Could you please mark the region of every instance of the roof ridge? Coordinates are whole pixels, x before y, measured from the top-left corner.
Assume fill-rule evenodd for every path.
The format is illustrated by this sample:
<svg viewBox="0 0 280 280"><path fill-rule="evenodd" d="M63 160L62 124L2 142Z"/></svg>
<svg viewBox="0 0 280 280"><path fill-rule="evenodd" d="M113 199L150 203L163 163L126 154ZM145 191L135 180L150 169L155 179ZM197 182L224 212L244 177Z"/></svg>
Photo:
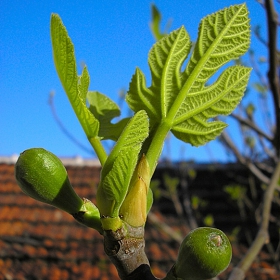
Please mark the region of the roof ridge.
<svg viewBox="0 0 280 280"><path fill-rule="evenodd" d="M59 157L62 162L65 166L87 166L91 167L92 166L99 167L100 165L100 163L98 159L92 158L84 158L81 156L77 156L73 157ZM10 156L0 156L0 164L15 164L19 156L18 154L14 154Z"/></svg>

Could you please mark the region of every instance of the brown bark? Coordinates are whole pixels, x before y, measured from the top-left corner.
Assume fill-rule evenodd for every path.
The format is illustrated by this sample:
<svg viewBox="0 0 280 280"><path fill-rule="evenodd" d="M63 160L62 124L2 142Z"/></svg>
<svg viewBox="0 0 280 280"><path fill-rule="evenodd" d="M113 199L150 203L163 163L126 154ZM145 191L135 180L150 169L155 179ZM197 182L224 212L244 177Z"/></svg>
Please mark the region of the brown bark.
<svg viewBox="0 0 280 280"><path fill-rule="evenodd" d="M116 267L119 275L121 279L129 280L135 280L139 279L143 280L147 279L156 279L152 274L150 269L149 262L144 250L145 246L144 231L144 226L136 228L132 227L128 224L124 224L122 228L121 228L116 231L104 231L104 248L105 252L109 257Z"/></svg>

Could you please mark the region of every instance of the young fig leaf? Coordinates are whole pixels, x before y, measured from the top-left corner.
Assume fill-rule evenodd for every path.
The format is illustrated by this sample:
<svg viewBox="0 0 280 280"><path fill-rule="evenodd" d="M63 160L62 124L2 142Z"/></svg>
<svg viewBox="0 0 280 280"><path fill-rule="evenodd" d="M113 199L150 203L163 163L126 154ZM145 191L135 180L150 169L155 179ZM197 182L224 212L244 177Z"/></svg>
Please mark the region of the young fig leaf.
<svg viewBox="0 0 280 280"><path fill-rule="evenodd" d="M250 68L239 66L234 66L225 70L213 84L208 85L209 79L225 64L243 55L248 49L250 42L250 29L247 6L244 4L229 7L203 18L200 24L198 38L185 70L181 71L182 65L190 52L191 44L189 36L184 27L179 28L163 38L154 45L149 54L149 65L152 77L151 87L146 86L145 76L138 67L132 78L127 97L127 101L131 109L136 112L143 109L147 112L151 120L151 128L168 126L176 137L195 146L202 145L217 137L227 125L220 121L208 121L220 115L226 115L232 112L240 101L246 88L250 72Z"/></svg>
<svg viewBox="0 0 280 280"><path fill-rule="evenodd" d="M150 24L150 28L152 32L152 33L156 40L159 40L165 36L166 34L161 32L160 30L161 18L161 14L157 8L153 3L151 6L152 18L152 20Z"/></svg>
<svg viewBox="0 0 280 280"><path fill-rule="evenodd" d="M138 67L132 78L126 99L131 109L136 112L136 111L144 109L148 114L151 120L157 120L158 123L167 116L168 111L182 86L180 79L180 68L183 62L186 58L190 50L191 46L190 38L184 27L181 28L172 32L167 36L155 43L149 53L148 61L152 77L152 85L147 89L146 84L145 77L142 71Z"/></svg>
<svg viewBox="0 0 280 280"><path fill-rule="evenodd" d="M147 115L144 111L140 111L134 115L125 128L107 159L101 171L101 179L97 193L97 206L101 215L101 220L104 229L109 229L104 227L105 222L107 226L111 227L105 220L109 218L118 219L119 214L119 210L124 200L128 190L130 182L138 160L138 156L142 146L142 144L148 135L149 127Z"/></svg>
<svg viewBox="0 0 280 280"><path fill-rule="evenodd" d="M81 77L77 76L77 69L74 51L74 47L65 27L57 14L52 14L51 19L51 34L53 53L54 60L57 72L61 82L76 115L86 134L89 139L97 136L99 129L99 123L98 121L89 110L86 105L86 99L90 78L86 67L84 67Z"/></svg>
<svg viewBox="0 0 280 280"><path fill-rule="evenodd" d="M123 201L127 191L130 177L132 176L132 174L138 154L135 150L132 149L128 151L126 150L120 152L115 160L113 165L111 169L103 179L102 177L98 188L97 195L97 205L102 216L107 217L118 217L119 213L119 209Z"/></svg>
<svg viewBox="0 0 280 280"><path fill-rule="evenodd" d="M138 112L130 119L125 128L122 132L106 161L101 173L101 178L105 178L106 174L110 171L118 155L122 151L128 151L132 149L136 151L137 155L140 151L144 140L148 137L149 131L149 122L147 114L144 110Z"/></svg>
<svg viewBox="0 0 280 280"><path fill-rule="evenodd" d="M113 102L110 98L103 94L96 91L89 91L87 95L87 99L89 103L89 109L91 112L99 122L100 124L98 135L102 140L110 139L116 141L125 127L130 118L125 118L116 123L111 122L114 118L119 116L121 112L117 104Z"/></svg>
<svg viewBox="0 0 280 280"><path fill-rule="evenodd" d="M205 87L199 91L188 94L177 113L173 125L172 132L177 138L185 142L190 143L195 146L200 146L216 138L227 125L221 121L214 121L208 122L208 120L216 117L219 115L229 115L236 107L242 98L248 82L250 71L250 69L242 66L232 66L225 70L214 84Z"/></svg>

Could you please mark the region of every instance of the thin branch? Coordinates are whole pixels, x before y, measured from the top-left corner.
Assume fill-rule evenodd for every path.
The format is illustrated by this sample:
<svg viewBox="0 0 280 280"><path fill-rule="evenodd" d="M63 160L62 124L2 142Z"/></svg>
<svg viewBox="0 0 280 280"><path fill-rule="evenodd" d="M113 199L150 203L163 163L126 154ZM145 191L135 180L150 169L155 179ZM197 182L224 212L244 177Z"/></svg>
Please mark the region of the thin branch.
<svg viewBox="0 0 280 280"><path fill-rule="evenodd" d="M255 56L253 51L252 51L250 52L249 53L250 63L252 67L254 72L257 76L259 80L261 85L264 89L268 91L269 90L269 86L268 82L267 77L265 77L263 73L260 71L259 66L256 62ZM267 98L263 96L261 99L260 108L263 108L263 115L262 113L267 129L271 132L269 133L273 133L274 129L274 125L271 119L271 109L267 102ZM268 50L268 46L266 43L266 47Z"/></svg>
<svg viewBox="0 0 280 280"><path fill-rule="evenodd" d="M255 28L253 31L258 40L265 46L267 47L267 43L265 39L260 35L260 31L259 28Z"/></svg>
<svg viewBox="0 0 280 280"><path fill-rule="evenodd" d="M256 74L262 85L266 88L268 87L267 81L266 78L260 70L258 64L256 62L255 55L254 51L250 51L249 53L250 63L252 66L253 70ZM265 46L268 47L267 43L266 42Z"/></svg>
<svg viewBox="0 0 280 280"><path fill-rule="evenodd" d="M265 8L267 14L268 30L268 34L269 40L268 44L269 48L269 65L268 78L270 86L270 90L271 90L274 101L274 107L276 118L276 128L274 141L274 145L276 149L277 155L280 156L280 100L279 79L277 73L278 60L277 49L277 22L278 24L277 14L275 10L273 0L265 0Z"/></svg>
<svg viewBox="0 0 280 280"><path fill-rule="evenodd" d="M148 215L149 220L158 228L168 235L174 240L178 242L180 244L182 241L184 237L181 233L173 231L175 230L173 229L165 223L164 223L158 219L158 218L154 213L150 212Z"/></svg>
<svg viewBox="0 0 280 280"><path fill-rule="evenodd" d="M180 198L182 195L182 200L183 200L182 204L186 214L189 222L189 226L191 230L192 230L198 227L198 224L196 219L194 215L191 200L191 196L189 192L189 186L187 178L188 176L188 172L184 163L180 163L179 168L179 173L180 183L182 191L182 192L181 196L179 193Z"/></svg>
<svg viewBox="0 0 280 280"><path fill-rule="evenodd" d="M279 186L280 168L280 162L278 162L270 183L268 187L265 192L263 200L262 220L259 228L258 233L253 243L249 249L247 253L240 262L233 270L228 280L241 280L245 278L245 274L248 269L251 265L263 246L265 244L269 242L269 235L268 230L272 201L274 192L277 186Z"/></svg>
<svg viewBox="0 0 280 280"><path fill-rule="evenodd" d="M267 140L271 142L272 142L274 138L267 134L262 130L258 127L257 127L255 123L248 119L245 119L243 118L239 115L232 113L231 116L237 120L241 124L248 126L250 128L255 131L258 135L263 137L267 139Z"/></svg>
<svg viewBox="0 0 280 280"><path fill-rule="evenodd" d="M238 149L235 145L231 140L229 136L226 132L224 132L221 134L221 138L222 140L229 149L233 152L235 156L241 164L245 165L260 181L268 185L270 181L270 179L257 168L255 164L254 164L249 160L248 160L240 153Z"/></svg>
<svg viewBox="0 0 280 280"><path fill-rule="evenodd" d="M52 91L49 96L49 98L48 102L51 108L51 111L54 118L56 122L60 128L63 133L76 145L89 154L92 155L94 154L93 150L92 150L88 148L76 139L66 128L58 116L56 112L55 106L53 101L54 97L54 93Z"/></svg>
<svg viewBox="0 0 280 280"><path fill-rule="evenodd" d="M271 159L276 165L278 161L278 160L277 156L275 152L274 146L270 147L267 147L265 142L263 138L259 137L259 139L258 139L261 146L264 152L268 157L268 159ZM267 171L271 173L273 172L273 168L268 166L265 168L269 168L265 170L271 169L270 170L272 171ZM259 161L258 166L260 163ZM264 169L263 167L262 169Z"/></svg>

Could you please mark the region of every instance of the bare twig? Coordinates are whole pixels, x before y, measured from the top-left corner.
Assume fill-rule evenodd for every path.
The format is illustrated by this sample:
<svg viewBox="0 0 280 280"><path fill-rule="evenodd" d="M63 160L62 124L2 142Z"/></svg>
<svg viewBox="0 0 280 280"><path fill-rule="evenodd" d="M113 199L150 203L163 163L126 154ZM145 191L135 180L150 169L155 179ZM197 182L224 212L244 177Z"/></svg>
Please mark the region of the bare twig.
<svg viewBox="0 0 280 280"><path fill-rule="evenodd" d="M265 0L265 8L267 14L268 30L269 44L268 42L269 50L269 67L268 76L270 88L274 101L274 108L276 117L274 145L275 146L277 155L280 156L280 116L280 100L279 79L277 73L278 56L277 51L277 29L278 17L274 7L274 4L272 0Z"/></svg>
<svg viewBox="0 0 280 280"><path fill-rule="evenodd" d="M264 120L267 130L269 130L272 134L274 131L274 124L271 119L271 109L269 105L268 106L267 98L263 97L259 100L261 101L259 104L260 108L264 108L262 109L263 113L262 116ZM255 55L253 51L252 51L250 52L249 53L250 63L252 67L255 74L256 74L261 85L265 90L269 90L269 86L267 78L262 72L259 68L259 66L256 62ZM268 48L268 44L266 42L265 47Z"/></svg>
<svg viewBox="0 0 280 280"><path fill-rule="evenodd" d="M188 219L190 228L192 230L198 227L198 224L196 219L194 215L191 200L191 196L189 192L187 176L188 176L188 172L184 165L184 163L179 164L180 184L183 191L183 204L182 202L183 207Z"/></svg>
<svg viewBox="0 0 280 280"><path fill-rule="evenodd" d="M76 139L66 128L58 116L56 112L53 100L54 96L54 94L52 91L49 96L49 98L48 102L51 108L51 111L54 118L56 122L60 128L63 133L76 145L89 154L92 155L94 154L92 150L88 148Z"/></svg>
<svg viewBox="0 0 280 280"><path fill-rule="evenodd" d="M151 212L150 211L148 217L151 222L157 227L168 235L174 240L178 242L180 244L182 241L184 237L181 233L173 231L175 230L171 228L171 227L159 220L155 214Z"/></svg>
<svg viewBox="0 0 280 280"><path fill-rule="evenodd" d="M276 165L278 161L278 158L275 152L274 146L270 147L267 147L266 143L263 138L259 137L259 142L264 152L265 153L261 153L264 155L264 154L268 156L267 160L268 159L271 159ZM274 167L269 166L265 163L261 162L258 162L258 166L263 165L263 166L266 165L266 166L260 169L265 169L269 172L272 173L274 169L272 168Z"/></svg>
<svg viewBox="0 0 280 280"><path fill-rule="evenodd" d="M274 138L267 134L262 130L253 122L251 120L242 118L241 116L233 113L233 114L230 115L237 120L240 124L245 125L252 129L253 130L260 136L266 138L267 140L272 142Z"/></svg>
<svg viewBox="0 0 280 280"><path fill-rule="evenodd" d="M245 278L245 274L248 269L251 265L254 260L263 246L264 244L268 243L269 239L268 227L269 223L271 208L273 197L274 192L277 186L279 186L280 168L280 162L279 162L272 177L271 181L268 187L265 192L263 202L262 216L262 220L259 228L258 233L253 243L249 249L247 253L240 262L233 270L228 280L241 280Z"/></svg>
<svg viewBox="0 0 280 280"><path fill-rule="evenodd" d="M240 153L238 149L235 145L231 140L229 136L226 132L224 132L221 134L221 138L222 140L229 149L233 152L235 156L241 164L245 165L260 181L266 184L269 184L270 180L269 177L268 177L259 169L257 167L252 161L248 160Z"/></svg>

